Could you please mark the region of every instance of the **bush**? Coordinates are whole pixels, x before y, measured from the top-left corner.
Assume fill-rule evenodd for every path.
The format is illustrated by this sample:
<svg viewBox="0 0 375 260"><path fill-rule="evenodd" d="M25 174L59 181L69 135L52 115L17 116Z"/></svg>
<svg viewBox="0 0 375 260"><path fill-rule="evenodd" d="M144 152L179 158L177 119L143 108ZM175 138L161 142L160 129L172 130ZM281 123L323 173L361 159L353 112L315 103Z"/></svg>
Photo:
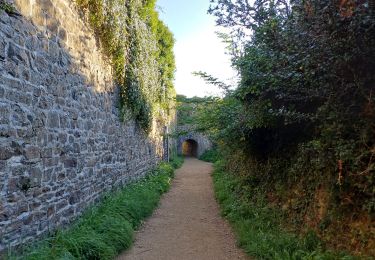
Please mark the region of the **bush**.
<svg viewBox="0 0 375 260"><path fill-rule="evenodd" d="M206 151L201 155L199 159L203 161L210 162L214 163L220 159L220 157L219 153L217 149L211 149Z"/></svg>
<svg viewBox="0 0 375 260"><path fill-rule="evenodd" d="M262 197L265 194L248 193L249 189L240 178L232 174L225 172L223 168L223 162L219 161L215 166L215 170L213 176L215 193L217 200L220 204L222 214L229 220L233 227L240 245L249 255L258 259L328 259L356 259L343 253L337 253L325 251L323 246L317 235L312 231L308 232L303 238L283 230L282 225L285 217L282 212L267 206L266 200ZM253 196L258 196L258 198L254 200ZM259 202L256 203L252 202L255 200Z"/></svg>
<svg viewBox="0 0 375 260"><path fill-rule="evenodd" d="M289 1L253 1L247 4L234 0L212 0L209 12L216 17L217 24L230 28L232 33L226 38L231 40L232 62L239 74L240 79L236 88L227 88L224 96L205 106L198 113L199 127L217 143L232 172L244 178L244 182L249 183L261 192L271 195L269 203L284 207L291 216L287 221L299 233L313 228L332 248L345 248L357 253L374 255L374 232L367 223L372 220L375 210L375 137L374 133L375 111L374 85L375 81L375 11L373 1L325 1L321 0ZM214 85L218 85L217 79L202 74L203 78ZM324 210L320 213L314 209L320 201L324 201ZM324 219L331 219L329 227L320 222ZM249 200L258 198L253 194L249 194Z"/></svg>

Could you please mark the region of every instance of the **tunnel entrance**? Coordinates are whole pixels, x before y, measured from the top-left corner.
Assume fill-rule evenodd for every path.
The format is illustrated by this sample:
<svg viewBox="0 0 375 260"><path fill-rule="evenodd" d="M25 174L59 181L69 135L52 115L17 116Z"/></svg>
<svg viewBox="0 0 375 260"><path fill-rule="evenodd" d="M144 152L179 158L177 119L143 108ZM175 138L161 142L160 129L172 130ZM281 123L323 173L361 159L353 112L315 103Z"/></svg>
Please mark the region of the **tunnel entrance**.
<svg viewBox="0 0 375 260"><path fill-rule="evenodd" d="M189 139L185 141L184 141L182 145L182 153L184 156L191 157L197 157L198 155L198 144L195 140Z"/></svg>

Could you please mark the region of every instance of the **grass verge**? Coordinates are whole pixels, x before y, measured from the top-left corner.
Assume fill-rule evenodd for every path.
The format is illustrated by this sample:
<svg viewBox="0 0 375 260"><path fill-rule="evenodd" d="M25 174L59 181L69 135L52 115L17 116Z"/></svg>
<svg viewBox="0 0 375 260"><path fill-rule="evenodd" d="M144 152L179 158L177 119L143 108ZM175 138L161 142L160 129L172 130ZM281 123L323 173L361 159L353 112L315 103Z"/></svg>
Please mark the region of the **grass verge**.
<svg viewBox="0 0 375 260"><path fill-rule="evenodd" d="M161 195L169 189L171 180L174 174L174 170L180 167L183 162L183 158L176 158L167 164L163 162L151 173L143 179L129 185L123 189L114 193L106 195L102 202L86 211L80 219L67 230L57 231L56 234L33 246L28 248L21 254L14 255L7 257L10 259L46 260L57 259L112 259L120 253L132 245L134 230L138 229L144 219L150 216L160 200Z"/></svg>
<svg viewBox="0 0 375 260"><path fill-rule="evenodd" d="M221 206L222 215L226 217L230 222L236 234L239 245L244 249L247 254L258 259L320 259L324 260L343 259L357 259L342 253L337 253L326 251L324 246L314 232L310 232L303 237L299 237L282 229L283 217L281 212L271 208L267 205L266 201L262 202L261 198L255 199L251 196L257 196L248 191L244 183L239 178L232 174L225 172L223 163L219 161L215 163L215 170L213 175L215 192L217 200Z"/></svg>
<svg viewBox="0 0 375 260"><path fill-rule="evenodd" d="M212 149L204 152L199 158L201 160L206 162L210 162L213 163L219 160L220 159L220 155L218 151L216 149Z"/></svg>

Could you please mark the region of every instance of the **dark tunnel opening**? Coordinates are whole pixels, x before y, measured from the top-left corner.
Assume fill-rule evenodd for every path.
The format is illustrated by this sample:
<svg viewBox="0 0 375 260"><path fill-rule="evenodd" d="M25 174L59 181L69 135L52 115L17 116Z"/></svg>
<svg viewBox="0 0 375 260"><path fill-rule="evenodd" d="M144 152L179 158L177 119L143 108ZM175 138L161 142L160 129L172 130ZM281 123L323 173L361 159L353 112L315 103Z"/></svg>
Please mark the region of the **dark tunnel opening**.
<svg viewBox="0 0 375 260"><path fill-rule="evenodd" d="M189 139L185 141L184 141L182 145L182 154L187 157L197 157L198 155L198 144L195 140Z"/></svg>

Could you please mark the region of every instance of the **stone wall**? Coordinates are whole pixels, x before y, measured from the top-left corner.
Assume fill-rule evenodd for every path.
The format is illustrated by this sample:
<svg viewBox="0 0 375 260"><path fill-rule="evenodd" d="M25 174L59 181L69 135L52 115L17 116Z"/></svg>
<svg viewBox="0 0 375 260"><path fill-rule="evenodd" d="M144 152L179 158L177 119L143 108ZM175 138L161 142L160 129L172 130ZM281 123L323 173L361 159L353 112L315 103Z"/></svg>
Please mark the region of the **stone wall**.
<svg viewBox="0 0 375 260"><path fill-rule="evenodd" d="M197 149L197 156L199 157L206 151L212 148L212 142L204 135L193 130L191 126L185 126L183 125L178 127L177 131L180 133L187 133L182 135L181 134L178 138L177 143L177 151L178 155L183 155L183 143L188 140L192 140L196 142L198 146Z"/></svg>
<svg viewBox="0 0 375 260"><path fill-rule="evenodd" d="M30 241L70 222L92 203L98 200L102 193L142 176L159 161L162 155L163 143L161 132L164 126L158 126L155 121L152 132L147 136L139 129L133 121L119 122L116 89L113 82L111 68L107 59L103 56L93 33L80 16L73 3L68 0L15 0L14 3L21 15L12 17L0 10L0 251L12 246Z"/></svg>

